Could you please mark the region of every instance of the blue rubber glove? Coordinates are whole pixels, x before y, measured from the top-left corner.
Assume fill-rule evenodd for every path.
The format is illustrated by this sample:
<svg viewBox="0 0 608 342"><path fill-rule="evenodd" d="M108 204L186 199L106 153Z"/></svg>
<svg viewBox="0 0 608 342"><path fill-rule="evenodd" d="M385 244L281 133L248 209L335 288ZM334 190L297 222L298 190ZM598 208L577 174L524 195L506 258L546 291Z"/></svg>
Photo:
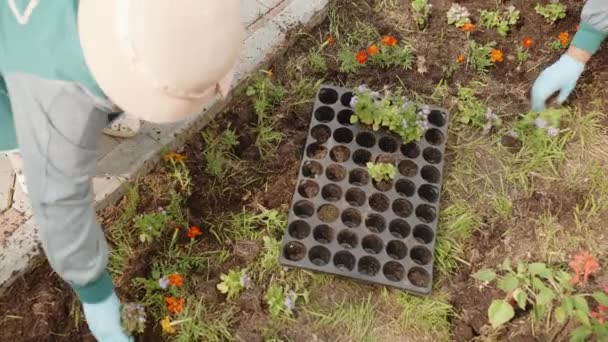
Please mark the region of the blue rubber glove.
<svg viewBox="0 0 608 342"><path fill-rule="evenodd" d="M133 338L127 336L123 330L121 324L120 302L114 291L111 296L101 302L92 304L83 303L83 309L89 328L96 339L100 342L132 342Z"/></svg>
<svg viewBox="0 0 608 342"><path fill-rule="evenodd" d="M558 104L564 103L576 86L577 82L585 68L585 64L570 55L564 54L558 61L543 71L535 82L532 91L532 111L540 111L544 110L547 100L554 94L559 91L557 100Z"/></svg>

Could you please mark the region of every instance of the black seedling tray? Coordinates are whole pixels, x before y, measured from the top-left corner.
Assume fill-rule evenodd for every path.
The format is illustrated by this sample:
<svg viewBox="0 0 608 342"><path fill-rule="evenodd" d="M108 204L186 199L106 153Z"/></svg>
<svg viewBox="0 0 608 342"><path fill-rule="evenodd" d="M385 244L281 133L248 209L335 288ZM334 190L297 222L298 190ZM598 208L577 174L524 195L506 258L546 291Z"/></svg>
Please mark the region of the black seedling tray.
<svg viewBox="0 0 608 342"><path fill-rule="evenodd" d="M430 294L432 287L434 252L449 114L445 110L432 107L428 117L429 127L422 141L404 144L399 136L383 130L375 132L358 125L350 125L352 90L323 85L317 95L302 163L288 218L288 228L281 243L280 263L285 266L303 268L399 288L418 294ZM378 162L395 162L399 170L394 180L376 184L367 173L367 161Z"/></svg>

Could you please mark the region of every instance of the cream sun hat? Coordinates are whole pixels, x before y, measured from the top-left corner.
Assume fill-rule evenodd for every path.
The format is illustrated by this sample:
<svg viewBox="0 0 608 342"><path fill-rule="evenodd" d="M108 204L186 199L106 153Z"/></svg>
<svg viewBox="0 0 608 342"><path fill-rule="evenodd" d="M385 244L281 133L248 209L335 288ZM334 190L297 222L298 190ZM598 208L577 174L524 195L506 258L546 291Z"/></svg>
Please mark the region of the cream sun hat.
<svg viewBox="0 0 608 342"><path fill-rule="evenodd" d="M86 63L100 87L113 103L126 112L143 120L159 123L175 122L201 112L205 105L217 95L224 97L228 95L241 48L244 34L240 16L240 0L207 1L203 0L80 0L78 18L80 39Z"/></svg>

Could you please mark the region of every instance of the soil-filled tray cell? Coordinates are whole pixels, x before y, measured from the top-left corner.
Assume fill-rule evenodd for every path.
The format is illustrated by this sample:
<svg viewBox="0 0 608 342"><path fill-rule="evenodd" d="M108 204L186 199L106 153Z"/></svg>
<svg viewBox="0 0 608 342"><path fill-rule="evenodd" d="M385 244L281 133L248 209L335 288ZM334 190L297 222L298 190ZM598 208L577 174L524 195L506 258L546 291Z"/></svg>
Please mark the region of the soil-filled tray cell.
<svg viewBox="0 0 608 342"><path fill-rule="evenodd" d="M398 288L417 294L431 293L434 256L449 115L444 109L432 108L427 118L428 128L419 141L404 143L399 136L383 130L375 131L357 124L351 124L353 109L349 107L353 96L352 90L325 85L321 87L316 97L302 162L288 217L288 224L281 246L280 263L285 266L302 268ZM395 178L378 182L372 179L367 169L368 162L394 164L397 170Z"/></svg>

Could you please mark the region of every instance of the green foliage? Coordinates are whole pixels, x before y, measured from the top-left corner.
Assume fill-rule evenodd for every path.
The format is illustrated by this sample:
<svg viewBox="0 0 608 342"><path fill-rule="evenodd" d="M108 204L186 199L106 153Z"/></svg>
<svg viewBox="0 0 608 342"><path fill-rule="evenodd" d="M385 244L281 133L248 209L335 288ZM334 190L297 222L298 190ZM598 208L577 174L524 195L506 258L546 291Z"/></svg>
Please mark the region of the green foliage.
<svg viewBox="0 0 608 342"><path fill-rule="evenodd" d="M488 315L493 328L497 328L507 322L511 320L514 316L515 312L512 306L507 302L503 300L494 300L491 304L488 310Z"/></svg>
<svg viewBox="0 0 608 342"><path fill-rule="evenodd" d="M502 36L506 36L510 30L511 26L515 25L519 19L520 15L520 11L516 10L514 6L509 6L506 10L501 13L498 11L492 11L482 10L480 16L480 26L484 28L490 29L494 29Z"/></svg>
<svg viewBox="0 0 608 342"><path fill-rule="evenodd" d="M453 25L459 28L466 24L471 22L470 18L470 14L467 8L463 6L456 3L453 3L451 7L448 11L446 15L447 15L447 20L449 25Z"/></svg>
<svg viewBox="0 0 608 342"><path fill-rule="evenodd" d="M282 286L276 285L271 285L266 294L264 298L268 306L268 309L271 317L274 319L278 318L284 315L289 317L292 313L292 307L288 307L288 297L286 292Z"/></svg>
<svg viewBox="0 0 608 342"><path fill-rule="evenodd" d="M519 65L521 65L528 61L529 57L529 50L521 46L520 45L517 49L516 53L516 57Z"/></svg>
<svg viewBox="0 0 608 342"><path fill-rule="evenodd" d="M230 152L238 143L235 131L228 128L218 136L209 131L205 131L202 133L206 146L204 153L206 161L206 169L208 173L215 177L220 178L224 177L229 170L228 166L231 159L233 159Z"/></svg>
<svg viewBox="0 0 608 342"><path fill-rule="evenodd" d="M432 6L428 2L428 0L411 0L411 6L413 10L414 18L418 26L421 27L425 26L427 20Z"/></svg>
<svg viewBox="0 0 608 342"><path fill-rule="evenodd" d="M376 163L368 162L366 166L369 174L376 182L388 181L394 179L397 173L397 169L395 165L390 163Z"/></svg>
<svg viewBox="0 0 608 342"><path fill-rule="evenodd" d="M356 59L356 54L351 50L347 47L343 47L338 53L338 59L340 64L339 71L345 73L354 73L358 71L364 65L359 63Z"/></svg>
<svg viewBox="0 0 608 342"><path fill-rule="evenodd" d="M141 242L145 243L149 243L162 236L168 222L168 218L165 214L161 213L151 213L147 214L142 214L135 218L134 226L139 232L139 238Z"/></svg>
<svg viewBox="0 0 608 342"><path fill-rule="evenodd" d="M493 113L492 110L479 100L475 94L474 88L460 87L458 89L458 100L456 116L457 116L460 123L482 129L488 133L492 127L496 127L501 126L502 122L500 118Z"/></svg>
<svg viewBox="0 0 608 342"><path fill-rule="evenodd" d="M412 102L408 102L400 95L401 91L399 90L393 94L387 92L382 98L378 93L369 90L362 86L355 93L354 115L351 116L351 124L360 123L364 125L369 126L375 131L381 128L385 128L401 136L405 143L412 141L419 140L424 133L426 120L422 112L418 113L416 104Z"/></svg>
<svg viewBox="0 0 608 342"><path fill-rule="evenodd" d="M442 210L440 221L440 227L438 230L436 253L436 264L439 272L445 275L448 275L457 268L459 264L465 257L465 251L473 232L480 228L482 224L482 219L478 213L466 202L458 202L449 206Z"/></svg>
<svg viewBox="0 0 608 342"><path fill-rule="evenodd" d="M230 270L227 275L222 273L220 277L222 281L217 285L217 289L222 293L227 295L227 299L230 300L236 299L240 292L247 286L246 281L242 280L246 277L245 270L238 271Z"/></svg>
<svg viewBox="0 0 608 342"><path fill-rule="evenodd" d="M557 20L562 19L566 17L566 6L558 2L552 2L546 5L536 4L535 10L538 14L545 18L546 22L550 24L554 24Z"/></svg>
<svg viewBox="0 0 608 342"><path fill-rule="evenodd" d="M414 55L412 50L410 46L402 44L403 45L389 46L382 46L377 54L370 56L369 63L373 65L385 68L394 67L400 67L405 70L411 69L414 62Z"/></svg>
<svg viewBox="0 0 608 342"><path fill-rule="evenodd" d="M311 50L308 54L308 60L311 67L314 71L324 73L326 72L328 68L327 63L325 58L321 53L320 51L316 50Z"/></svg>
<svg viewBox="0 0 608 342"><path fill-rule="evenodd" d="M549 46L551 50L558 51L566 48L569 45L565 45L561 43L563 42L558 38L556 38L550 42L549 45Z"/></svg>
<svg viewBox="0 0 608 342"><path fill-rule="evenodd" d="M138 333L144 333L146 325L146 314L144 306L140 304L136 303L127 303L121 307L121 319L123 328L125 332L131 335Z"/></svg>
<svg viewBox="0 0 608 342"><path fill-rule="evenodd" d="M568 110L564 108L550 108L540 112L529 112L520 120L515 125L515 132L521 136L528 136L540 132L545 134L550 137L554 137L558 135L561 124L562 116L565 115Z"/></svg>
<svg viewBox="0 0 608 342"><path fill-rule="evenodd" d="M494 45L495 47L495 42L492 42L485 45L480 45L472 39L469 44L469 55L468 62L471 67L479 73L486 73L493 64L491 60L491 52Z"/></svg>
<svg viewBox="0 0 608 342"><path fill-rule="evenodd" d="M269 237L265 236L261 239L263 239L263 253L260 259L259 266L260 267L259 274L260 278L267 274L274 274L279 273L280 267L278 263L280 248L280 241Z"/></svg>

